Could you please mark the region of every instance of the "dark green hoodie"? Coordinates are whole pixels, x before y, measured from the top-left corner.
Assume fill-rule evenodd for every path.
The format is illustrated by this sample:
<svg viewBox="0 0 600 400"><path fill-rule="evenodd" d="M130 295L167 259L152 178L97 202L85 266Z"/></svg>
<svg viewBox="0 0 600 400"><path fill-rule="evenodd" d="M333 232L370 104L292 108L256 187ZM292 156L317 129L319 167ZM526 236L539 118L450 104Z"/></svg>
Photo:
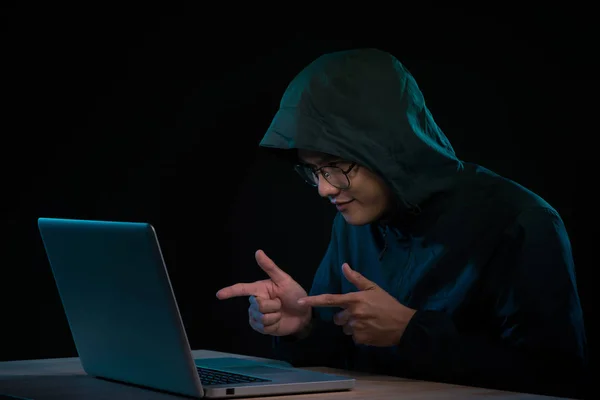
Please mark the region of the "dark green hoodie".
<svg viewBox="0 0 600 400"><path fill-rule="evenodd" d="M417 310L397 347L381 348L354 344L331 320L337 309L315 308L312 334L305 339L281 338L275 341L278 356L296 365L325 365L414 378L530 392L544 391L573 396L585 364L586 341L569 239L560 215L546 201L522 186L480 166L460 160L428 110L415 80L402 64L390 54L371 48L325 54L310 64L294 78L283 95L279 109L260 145L293 153L295 149L316 150L362 164L378 174L392 187L399 209L392 221L352 227L338 214L334 220L329 247L315 275L310 294L345 293L357 290L340 273L344 262L386 290L402 304Z"/></svg>

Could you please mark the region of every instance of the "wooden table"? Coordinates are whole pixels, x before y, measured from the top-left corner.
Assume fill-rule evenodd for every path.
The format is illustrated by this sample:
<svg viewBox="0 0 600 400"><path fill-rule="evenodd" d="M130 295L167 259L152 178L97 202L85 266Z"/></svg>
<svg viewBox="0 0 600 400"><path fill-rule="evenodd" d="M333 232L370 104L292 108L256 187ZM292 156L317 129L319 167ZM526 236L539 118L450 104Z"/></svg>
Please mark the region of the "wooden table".
<svg viewBox="0 0 600 400"><path fill-rule="evenodd" d="M34 400L80 400L115 400L122 399L167 400L182 399L182 397L152 391L93 378L86 375L81 366L78 358L49 359L0 362L0 394L7 394ZM394 377L370 375L326 368L309 368L313 370L335 373L355 377L357 381L354 389L350 391L327 393L274 396L264 397L269 400L356 399L368 399L372 400L385 399L479 399L484 398L498 400L536 399L537 400L550 399L551 397L437 383L411 380ZM231 354L207 350L196 350L192 352L195 358L232 356ZM265 360L257 357L243 356L241 357L257 360Z"/></svg>

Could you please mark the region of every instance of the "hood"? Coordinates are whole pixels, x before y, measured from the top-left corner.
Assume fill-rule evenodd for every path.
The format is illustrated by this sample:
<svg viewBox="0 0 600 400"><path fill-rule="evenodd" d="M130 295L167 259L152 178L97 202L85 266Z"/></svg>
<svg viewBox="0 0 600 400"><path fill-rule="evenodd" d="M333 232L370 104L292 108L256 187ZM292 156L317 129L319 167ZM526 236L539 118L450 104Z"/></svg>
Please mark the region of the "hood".
<svg viewBox="0 0 600 400"><path fill-rule="evenodd" d="M435 122L425 103L423 96L415 80L405 67L392 54L376 49L356 49L325 54L308 65L290 82L281 99L280 106L260 144L264 148L285 150L304 149L328 153L365 166L381 176L390 186L400 202L409 207L417 207L435 193L449 189L463 166L462 162L457 158L449 141Z"/></svg>

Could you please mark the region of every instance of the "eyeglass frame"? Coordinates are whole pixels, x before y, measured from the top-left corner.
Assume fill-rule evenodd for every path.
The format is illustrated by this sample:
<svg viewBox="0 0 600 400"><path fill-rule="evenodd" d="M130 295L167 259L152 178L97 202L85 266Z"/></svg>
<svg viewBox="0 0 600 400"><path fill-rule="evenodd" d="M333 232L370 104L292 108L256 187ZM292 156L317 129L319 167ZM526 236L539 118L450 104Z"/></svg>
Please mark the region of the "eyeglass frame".
<svg viewBox="0 0 600 400"><path fill-rule="evenodd" d="M328 183L338 189L342 190L346 190L350 188L351 184L351 180L348 175L351 171L357 164L356 162L351 162L350 166L345 170L338 166L333 163L325 165L315 169L310 166L310 165L302 163L295 164L294 167L295 171L301 176L306 183L313 187L318 187L318 182L310 181L304 178L304 175L299 172L299 168L310 168L315 176L321 175ZM338 168L342 173L345 177L348 183L347 187L339 187L329 181L322 173L322 169L327 167L332 168Z"/></svg>

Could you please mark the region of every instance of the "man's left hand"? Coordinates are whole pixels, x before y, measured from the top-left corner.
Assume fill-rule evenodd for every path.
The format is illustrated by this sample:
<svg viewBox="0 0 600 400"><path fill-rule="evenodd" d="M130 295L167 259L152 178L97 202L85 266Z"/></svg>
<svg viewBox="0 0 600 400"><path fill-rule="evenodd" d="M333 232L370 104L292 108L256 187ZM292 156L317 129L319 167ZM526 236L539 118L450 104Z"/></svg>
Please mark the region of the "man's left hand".
<svg viewBox="0 0 600 400"><path fill-rule="evenodd" d="M346 262L342 267L343 273L348 280L356 286L359 291L345 294L325 294L305 297L299 300L299 304L305 304L315 307L340 307L345 309L334 316L334 323L343 327L343 331L348 335L352 335L355 343L383 347L392 346L398 344L410 320L417 311L403 305L384 290L351 268Z"/></svg>

